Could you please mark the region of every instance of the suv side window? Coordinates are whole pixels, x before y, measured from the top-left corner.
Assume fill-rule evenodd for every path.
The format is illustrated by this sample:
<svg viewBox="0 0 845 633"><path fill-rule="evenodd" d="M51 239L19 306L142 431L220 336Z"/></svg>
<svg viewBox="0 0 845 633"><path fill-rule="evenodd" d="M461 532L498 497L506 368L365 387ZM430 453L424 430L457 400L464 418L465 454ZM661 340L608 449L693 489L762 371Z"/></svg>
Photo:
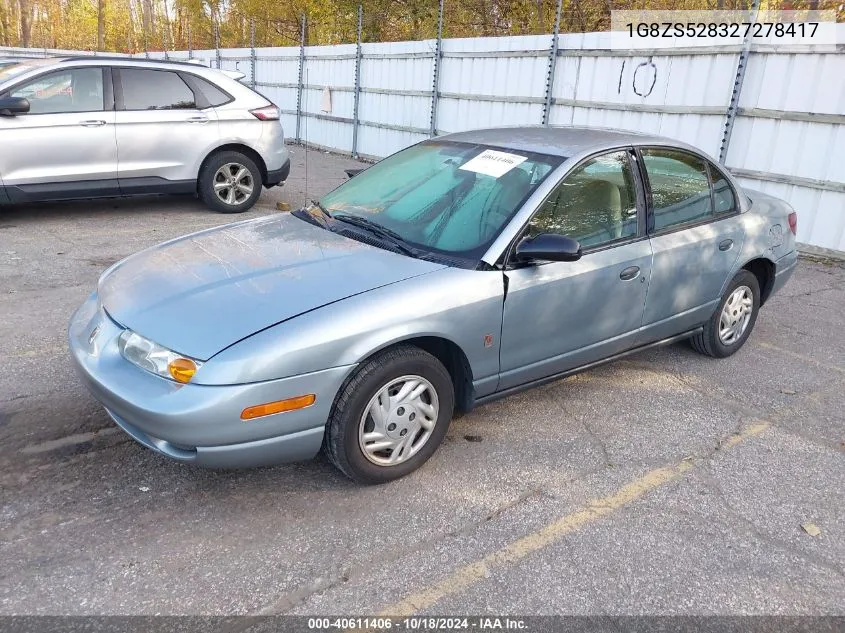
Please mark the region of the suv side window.
<svg viewBox="0 0 845 633"><path fill-rule="evenodd" d="M654 225L653 230L658 231L671 227L707 219L712 213L711 191L707 165L702 159L683 151L665 148L643 148L641 152L651 191Z"/></svg>
<svg viewBox="0 0 845 633"><path fill-rule="evenodd" d="M26 98L30 103L30 114L84 113L104 110L104 94L103 73L101 68L73 68L40 76L25 84L17 87L9 95L13 97Z"/></svg>
<svg viewBox="0 0 845 633"><path fill-rule="evenodd" d="M124 110L155 110L196 109L196 100L193 92L177 72L124 67L119 69L120 83L122 88L123 106Z"/></svg>
<svg viewBox="0 0 845 633"><path fill-rule="evenodd" d="M636 191L627 150L618 150L590 159L566 176L543 204L530 222L527 235L532 236L547 232L565 235L579 241L585 249L598 247L618 240L635 237L638 230Z"/></svg>

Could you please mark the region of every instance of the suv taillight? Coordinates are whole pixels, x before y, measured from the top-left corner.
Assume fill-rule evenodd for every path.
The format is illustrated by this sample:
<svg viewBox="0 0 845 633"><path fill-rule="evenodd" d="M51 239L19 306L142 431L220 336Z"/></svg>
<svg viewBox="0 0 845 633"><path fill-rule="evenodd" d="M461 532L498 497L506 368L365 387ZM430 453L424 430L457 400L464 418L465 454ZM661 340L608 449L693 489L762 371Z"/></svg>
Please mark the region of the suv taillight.
<svg viewBox="0 0 845 633"><path fill-rule="evenodd" d="M261 108L250 110L251 114L260 120L265 121L270 121L279 120L280 116L280 112L278 107L274 105L270 105Z"/></svg>
<svg viewBox="0 0 845 633"><path fill-rule="evenodd" d="M793 235L797 235L797 213L793 211L788 216L788 221L789 227Z"/></svg>

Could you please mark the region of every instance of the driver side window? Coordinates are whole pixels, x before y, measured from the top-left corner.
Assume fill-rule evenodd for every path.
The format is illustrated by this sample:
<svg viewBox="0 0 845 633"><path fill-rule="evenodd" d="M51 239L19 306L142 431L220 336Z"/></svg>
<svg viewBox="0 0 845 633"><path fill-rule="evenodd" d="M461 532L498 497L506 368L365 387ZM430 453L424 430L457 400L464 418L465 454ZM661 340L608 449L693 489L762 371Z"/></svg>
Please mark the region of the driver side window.
<svg viewBox="0 0 845 633"><path fill-rule="evenodd" d="M557 233L578 240L585 249L598 247L611 242L636 236L638 228L636 192L627 151L621 150L608 153L588 160L566 176L540 208L530 222L527 235L532 237L542 233Z"/></svg>
<svg viewBox="0 0 845 633"><path fill-rule="evenodd" d="M104 110L103 77L101 68L75 68L43 75L28 83L14 89L9 96L25 98L30 102L30 114L78 113L100 111Z"/></svg>

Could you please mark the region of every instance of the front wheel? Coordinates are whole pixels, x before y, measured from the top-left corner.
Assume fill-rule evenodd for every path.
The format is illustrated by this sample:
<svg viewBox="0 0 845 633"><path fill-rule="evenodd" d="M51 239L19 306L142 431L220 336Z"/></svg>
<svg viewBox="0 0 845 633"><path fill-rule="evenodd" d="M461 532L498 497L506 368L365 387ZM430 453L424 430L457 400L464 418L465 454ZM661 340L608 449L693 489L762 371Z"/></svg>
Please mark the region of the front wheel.
<svg viewBox="0 0 845 633"><path fill-rule="evenodd" d="M700 353L717 358L724 358L733 354L741 348L750 335L756 321L760 304L760 292L759 283L755 275L746 270L742 270L734 278L729 285L717 309L704 327L703 331L691 338L692 347Z"/></svg>
<svg viewBox="0 0 845 633"><path fill-rule="evenodd" d="M238 213L246 211L254 205L261 193L262 181L261 172L253 160L241 153L232 151L225 151L212 156L202 168L199 179L198 190L200 196L207 206L216 211L223 213Z"/></svg>
<svg viewBox="0 0 845 633"><path fill-rule="evenodd" d="M443 365L431 354L413 346L400 346L379 354L363 364L341 390L328 421L324 443L324 449L331 462L346 475L359 483L370 484L384 483L404 476L422 466L436 450L446 433L453 414L454 392L451 377Z"/></svg>

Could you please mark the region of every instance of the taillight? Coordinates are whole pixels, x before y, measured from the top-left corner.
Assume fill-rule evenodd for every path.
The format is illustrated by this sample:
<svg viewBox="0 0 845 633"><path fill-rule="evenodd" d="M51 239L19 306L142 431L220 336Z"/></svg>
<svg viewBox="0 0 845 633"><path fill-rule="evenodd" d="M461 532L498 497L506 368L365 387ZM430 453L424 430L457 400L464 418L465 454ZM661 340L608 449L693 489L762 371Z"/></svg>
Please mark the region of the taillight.
<svg viewBox="0 0 845 633"><path fill-rule="evenodd" d="M267 121L279 120L280 116L280 112L278 107L274 105L270 105L261 108L250 110L250 113L260 120Z"/></svg>
<svg viewBox="0 0 845 633"><path fill-rule="evenodd" d="M793 211L788 216L788 221L789 227L793 235L797 235L797 213Z"/></svg>

